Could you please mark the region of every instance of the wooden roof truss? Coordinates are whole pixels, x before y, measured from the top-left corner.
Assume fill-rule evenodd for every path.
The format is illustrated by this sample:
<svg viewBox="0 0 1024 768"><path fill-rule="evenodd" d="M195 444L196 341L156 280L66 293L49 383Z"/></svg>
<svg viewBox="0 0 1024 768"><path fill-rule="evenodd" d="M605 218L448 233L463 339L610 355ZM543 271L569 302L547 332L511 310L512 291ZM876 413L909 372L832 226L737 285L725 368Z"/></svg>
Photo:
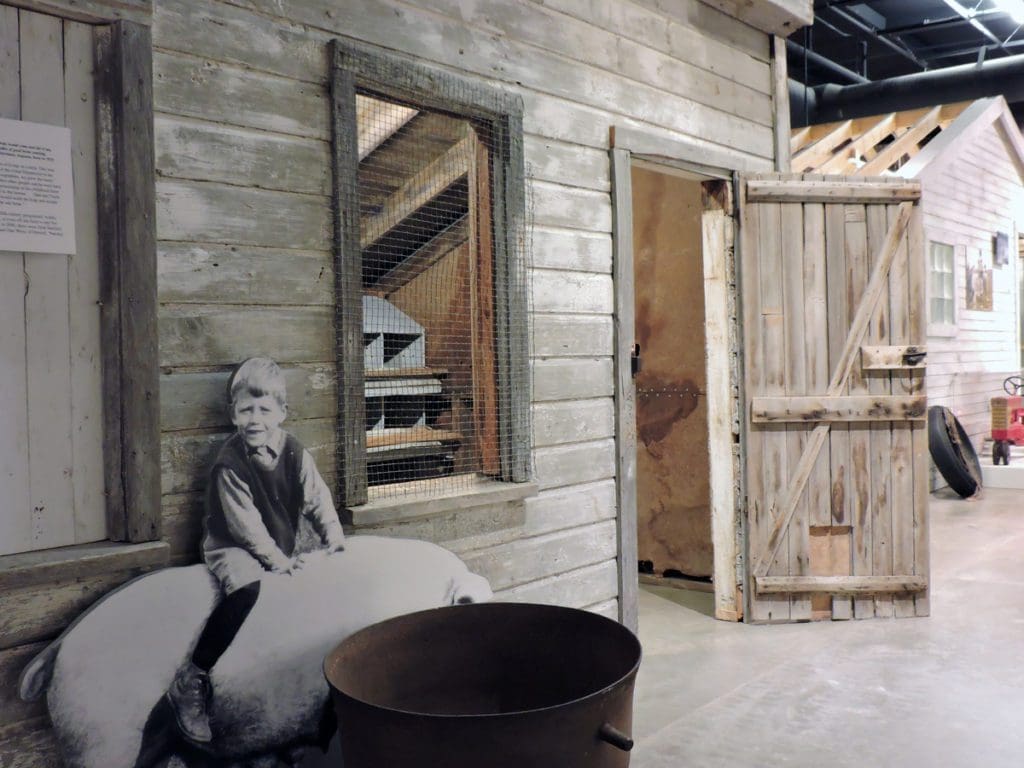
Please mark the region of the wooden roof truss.
<svg viewBox="0 0 1024 768"><path fill-rule="evenodd" d="M943 130L973 102L967 101L953 104L917 109L810 126L793 131L791 138L792 170L799 173L814 173L853 176L876 176L895 171L918 153L939 131Z"/></svg>

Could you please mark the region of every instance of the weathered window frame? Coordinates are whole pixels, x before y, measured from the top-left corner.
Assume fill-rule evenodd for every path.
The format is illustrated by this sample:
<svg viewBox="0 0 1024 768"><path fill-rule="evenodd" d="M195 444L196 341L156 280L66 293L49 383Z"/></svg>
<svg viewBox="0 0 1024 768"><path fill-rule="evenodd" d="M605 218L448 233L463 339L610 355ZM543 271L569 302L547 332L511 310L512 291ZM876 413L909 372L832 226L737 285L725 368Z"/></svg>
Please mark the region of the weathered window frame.
<svg viewBox="0 0 1024 768"><path fill-rule="evenodd" d="M123 3L106 7L96 2L86 11L57 4L18 2L21 7L97 24L94 34L95 45L97 154L97 215L99 224L104 477L106 497L107 541L0 557L0 591L114 571L151 567L167 563L168 547L161 539L159 368L157 326L157 273L151 29L145 24L122 19Z"/></svg>
<svg viewBox="0 0 1024 768"><path fill-rule="evenodd" d="M527 297L512 287L526 284L512 255L520 251L525 213L524 165L522 143L522 98L417 62L374 46L336 38L331 45L331 87L335 229L334 258L336 289L336 358L339 371L351 365L346 377L338 376L338 445L336 461L340 497L346 509L367 503L367 475L361 303L362 287L357 169L356 106L356 90L371 92L387 100L447 112L486 123L494 139L491 175L493 206L499 434L503 449L500 481L522 483L529 481L530 436L528 431L529 387L528 335L523 327L509 322L510 317L526 317Z"/></svg>

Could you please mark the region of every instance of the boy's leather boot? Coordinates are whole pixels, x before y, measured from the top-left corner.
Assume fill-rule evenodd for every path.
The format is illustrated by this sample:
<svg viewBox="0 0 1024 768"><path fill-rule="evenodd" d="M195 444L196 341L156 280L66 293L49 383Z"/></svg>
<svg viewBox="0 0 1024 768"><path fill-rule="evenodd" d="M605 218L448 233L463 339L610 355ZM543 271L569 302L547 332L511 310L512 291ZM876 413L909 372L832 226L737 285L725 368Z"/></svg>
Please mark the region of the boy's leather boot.
<svg viewBox="0 0 1024 768"><path fill-rule="evenodd" d="M176 717L179 728L185 736L195 742L206 743L212 740L208 711L208 703L211 689L208 673L189 661L179 669L168 691L167 695Z"/></svg>

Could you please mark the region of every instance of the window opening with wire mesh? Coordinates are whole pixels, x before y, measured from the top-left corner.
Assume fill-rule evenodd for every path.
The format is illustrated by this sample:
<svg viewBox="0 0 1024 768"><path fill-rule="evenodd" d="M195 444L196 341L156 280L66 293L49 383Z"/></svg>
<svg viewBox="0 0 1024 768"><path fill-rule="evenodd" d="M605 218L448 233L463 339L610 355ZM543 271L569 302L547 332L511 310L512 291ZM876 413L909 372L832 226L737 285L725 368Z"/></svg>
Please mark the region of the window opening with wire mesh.
<svg viewBox="0 0 1024 768"><path fill-rule="evenodd" d="M387 58L337 46L336 61L357 62L356 72L335 67L335 151L347 183L340 183L338 311L341 475L348 506L369 498L460 489L485 478L526 480L522 454L528 447L528 398L524 403L526 355L526 290L521 231L522 217L506 198L508 170L509 146L521 158L520 138L475 108L461 114L458 105L466 102L464 81L446 78L430 80L443 91L425 94L424 106L405 88L398 99L387 94L388 77L408 75L409 63L398 67ZM450 110L432 103L447 96L456 105Z"/></svg>

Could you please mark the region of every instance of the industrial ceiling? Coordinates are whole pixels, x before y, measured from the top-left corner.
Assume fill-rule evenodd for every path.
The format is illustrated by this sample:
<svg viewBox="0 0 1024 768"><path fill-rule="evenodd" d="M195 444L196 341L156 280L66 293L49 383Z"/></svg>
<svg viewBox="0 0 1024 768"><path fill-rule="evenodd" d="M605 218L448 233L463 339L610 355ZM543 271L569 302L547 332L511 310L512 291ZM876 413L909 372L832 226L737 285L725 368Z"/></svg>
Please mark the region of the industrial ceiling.
<svg viewBox="0 0 1024 768"><path fill-rule="evenodd" d="M790 80L807 87L817 87L819 97L826 83L842 86L880 81L930 71L932 76L902 91L915 94L914 102L896 106L915 107L926 101L936 104L951 100L937 71L958 67L962 78L1001 59L1021 60L1020 71L1009 61L1000 62L999 74L988 78L988 91L997 90L1008 98L1019 123L1024 116L1024 70L1024 0L814 0L815 24L794 33L787 42ZM996 95L978 92L977 96Z"/></svg>

